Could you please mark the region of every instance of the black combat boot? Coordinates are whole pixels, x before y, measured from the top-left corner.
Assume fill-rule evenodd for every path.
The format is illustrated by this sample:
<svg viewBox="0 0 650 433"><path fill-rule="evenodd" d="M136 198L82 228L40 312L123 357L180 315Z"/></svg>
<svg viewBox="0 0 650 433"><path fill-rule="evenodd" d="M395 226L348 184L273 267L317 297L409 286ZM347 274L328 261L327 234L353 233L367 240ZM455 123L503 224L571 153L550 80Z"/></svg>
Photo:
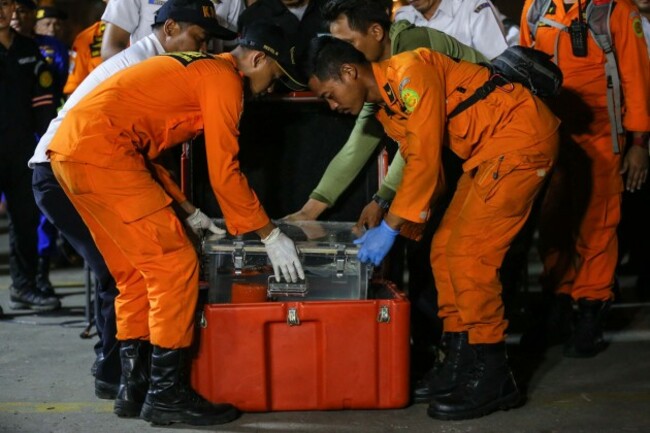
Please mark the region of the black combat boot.
<svg viewBox="0 0 650 433"><path fill-rule="evenodd" d="M493 412L499 409L506 410L520 405L521 397L507 362L505 343L483 344L468 345L474 359L460 374L460 383L450 394L432 399L427 412L430 417L445 420L457 420L477 418Z"/></svg>
<svg viewBox="0 0 650 433"><path fill-rule="evenodd" d="M58 298L54 297L45 297L40 291L34 287L27 287L20 289L16 289L13 285L10 288L10 308L15 309L30 309L41 312L53 311L61 308L61 304Z"/></svg>
<svg viewBox="0 0 650 433"><path fill-rule="evenodd" d="M44 297L55 297L57 296L54 290L54 288L49 278L50 270L50 256L39 256L38 261L36 280L36 285L38 289Z"/></svg>
<svg viewBox="0 0 650 433"><path fill-rule="evenodd" d="M611 304L610 300L606 302L582 298L577 300L577 310L575 313L575 325L573 335L565 347L563 356L575 358L584 358L593 357L603 350L606 346L603 338L602 325L603 320Z"/></svg>
<svg viewBox="0 0 650 433"><path fill-rule="evenodd" d="M239 417L239 411L233 406L229 404L213 404L204 399L191 389L189 385L189 369L187 349L165 349L157 346L153 346L151 369L151 384L142 408L141 417L155 425L166 425L177 422L193 425L213 425L227 423Z"/></svg>
<svg viewBox="0 0 650 433"><path fill-rule="evenodd" d="M453 332L445 332L441 339L441 348L445 354L442 362L438 363L426 374L424 378L417 382L412 392L412 402L419 403L429 402L433 397L448 394L457 386L459 379L459 372L465 369L473 360L472 352L469 349L468 336L466 332L455 333Z"/></svg>
<svg viewBox="0 0 650 433"><path fill-rule="evenodd" d="M150 374L151 344L147 341L139 340L127 340L121 342L120 353L121 365L122 371L119 388L114 405L114 413L121 417L137 417L140 413L150 382L149 378Z"/></svg>

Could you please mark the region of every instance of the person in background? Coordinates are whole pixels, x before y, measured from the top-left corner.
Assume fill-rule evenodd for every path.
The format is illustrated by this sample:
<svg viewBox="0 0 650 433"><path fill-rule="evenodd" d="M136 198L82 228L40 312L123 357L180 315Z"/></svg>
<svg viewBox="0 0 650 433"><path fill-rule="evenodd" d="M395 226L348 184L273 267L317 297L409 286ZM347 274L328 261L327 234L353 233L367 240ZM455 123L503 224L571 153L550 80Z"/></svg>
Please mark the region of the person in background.
<svg viewBox="0 0 650 433"><path fill-rule="evenodd" d="M548 103L562 121L560 157L542 205L540 218L539 247L544 267L541 283L548 300L547 310L541 314L541 324L522 336L522 345L536 345L542 348L548 342L564 342L564 355L568 357L593 357L605 348L602 329L603 320L614 297L613 291L618 253L617 227L621 216L621 194L625 188L631 192L638 191L646 181L648 170L648 133L650 129L650 66L639 13L630 0L618 0L610 13L602 15L611 38L620 84L606 75L606 57L585 21L586 1L573 0L554 3L540 12L538 23L528 23L535 0L526 0L521 19L521 45L538 49L552 56L564 76L562 93ZM608 100L608 89L615 88L623 100ZM617 132L619 125L631 134L632 141L625 144L625 134ZM609 8L609 1L589 2L589 6ZM621 113L610 112L610 108L622 102Z"/></svg>
<svg viewBox="0 0 650 433"><path fill-rule="evenodd" d="M102 21L106 22L106 26L102 42L101 57L105 60L125 49L128 45L136 42L149 34L153 23L155 11L168 0L111 0L102 16ZM237 20L245 7L243 0L222 0L215 3L217 16L220 24L231 30L236 29ZM223 48L217 45L217 49Z"/></svg>
<svg viewBox="0 0 650 433"><path fill-rule="evenodd" d="M171 206L170 182L157 167L156 161L163 151L204 132L210 181L231 233L257 232L264 243L277 280L296 281L305 277L294 243L271 222L239 168L238 126L245 98L271 93L275 81L285 77L296 84L292 51L281 29L273 26L257 24L248 28L231 53L214 56L199 52L175 52L150 58L107 79L76 104L62 122L47 150L54 174L89 229L121 292L116 299L117 337L121 345L123 391L115 401L115 412L120 416L139 416L155 425L182 422L198 425L221 424L238 417L238 410L230 404L210 404L189 388L189 348L193 339L199 268L196 252ZM212 3L206 0L197 9L179 11L178 19L195 23L211 20L214 29L218 24ZM158 11L157 22L188 3L184 2ZM206 32L193 25L192 34L185 43Z"/></svg>
<svg viewBox="0 0 650 433"><path fill-rule="evenodd" d="M106 24L100 20L80 32L75 38L69 55L70 61L69 73L68 78L63 89L63 93L67 96L74 92L84 79L102 62L101 49L103 36ZM103 0L106 4L109 0Z"/></svg>
<svg viewBox="0 0 650 433"><path fill-rule="evenodd" d="M487 59L492 59L503 52L508 46L505 36L504 29L496 10L490 0L408 0L409 5L399 8L395 14L394 21L406 20L418 26L429 27L445 32L462 43L475 49L483 54Z"/></svg>
<svg viewBox="0 0 650 433"><path fill-rule="evenodd" d="M206 1L196 0L169 0L159 11L155 19L152 33L97 67L70 96L54 120L50 124L29 162L29 166L33 168L32 187L38 206L86 261L97 279L96 322L99 338L96 348L95 396L106 399L127 398L118 394L121 374L119 346L116 336L115 298L118 294L116 283L82 219L55 178L46 150L64 118L68 113L83 97L108 78L122 70L146 59L169 51L186 50L196 51L205 48L204 43L211 37L235 38L235 34L218 27L213 28L214 19L194 25L176 18L185 10L193 10L207 5ZM208 217L190 203L182 192L174 188L169 192L187 215L186 224L199 236L206 229L213 233L225 233L212 223ZM168 177L161 169L159 175Z"/></svg>
<svg viewBox="0 0 650 433"><path fill-rule="evenodd" d="M292 44L296 47L296 58L301 59L307 51L310 39L327 30L321 14L321 9L325 0L257 0L254 4L250 5L241 15L238 22L238 28L240 32L251 23L258 21L265 21L270 22L283 28Z"/></svg>
<svg viewBox="0 0 650 433"><path fill-rule="evenodd" d="M10 305L11 309L28 308L38 311L51 311L60 308L60 301L55 297L43 295L36 286L37 259L37 233L39 214L31 191L30 172L26 164L36 145L36 135L40 136L56 113L54 98L54 79L36 44L31 38L21 35L9 26L17 5L14 0L0 0L0 56L2 60L2 78L0 82L0 146L0 189L6 197L9 218L10 252L9 262L12 281L10 289Z"/></svg>

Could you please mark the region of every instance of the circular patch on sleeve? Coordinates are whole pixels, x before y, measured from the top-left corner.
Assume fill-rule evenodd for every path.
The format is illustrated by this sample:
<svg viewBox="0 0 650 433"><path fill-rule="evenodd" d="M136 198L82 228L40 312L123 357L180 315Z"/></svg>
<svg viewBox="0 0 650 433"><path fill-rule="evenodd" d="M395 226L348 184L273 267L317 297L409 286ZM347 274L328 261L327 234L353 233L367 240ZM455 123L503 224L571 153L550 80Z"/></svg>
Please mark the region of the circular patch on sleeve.
<svg viewBox="0 0 650 433"><path fill-rule="evenodd" d="M39 78L39 85L43 88L48 88L52 85L53 81L53 77L51 73L48 71L44 71L40 73Z"/></svg>
<svg viewBox="0 0 650 433"><path fill-rule="evenodd" d="M418 93L414 90L409 88L405 88L401 90L400 96L401 98L407 113L412 113L419 101L420 97Z"/></svg>
<svg viewBox="0 0 650 433"><path fill-rule="evenodd" d="M636 36L640 38L644 37L643 31L643 27L641 21L639 17L635 17L632 23L633 29L633 30Z"/></svg>

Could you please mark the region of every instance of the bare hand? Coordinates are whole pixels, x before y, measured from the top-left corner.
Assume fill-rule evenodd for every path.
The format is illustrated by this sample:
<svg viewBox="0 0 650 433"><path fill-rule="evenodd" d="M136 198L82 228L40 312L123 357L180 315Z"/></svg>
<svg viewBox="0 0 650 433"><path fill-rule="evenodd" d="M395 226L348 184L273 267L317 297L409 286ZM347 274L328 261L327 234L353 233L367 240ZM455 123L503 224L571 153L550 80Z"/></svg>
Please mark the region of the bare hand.
<svg viewBox="0 0 650 433"><path fill-rule="evenodd" d="M626 190L632 192L641 189L647 178L649 162L648 151L641 146L631 145L623 159L621 174L625 174L627 173L625 185Z"/></svg>
<svg viewBox="0 0 650 433"><path fill-rule="evenodd" d="M305 204L302 209L297 212L288 215L282 218L282 220L289 221L311 221L316 220L321 213L326 210L328 206L327 204L314 199L310 198Z"/></svg>
<svg viewBox="0 0 650 433"><path fill-rule="evenodd" d="M358 221L357 225L361 227L372 228L378 226L381 222L385 214L385 210L383 209L373 200L366 205L362 211Z"/></svg>

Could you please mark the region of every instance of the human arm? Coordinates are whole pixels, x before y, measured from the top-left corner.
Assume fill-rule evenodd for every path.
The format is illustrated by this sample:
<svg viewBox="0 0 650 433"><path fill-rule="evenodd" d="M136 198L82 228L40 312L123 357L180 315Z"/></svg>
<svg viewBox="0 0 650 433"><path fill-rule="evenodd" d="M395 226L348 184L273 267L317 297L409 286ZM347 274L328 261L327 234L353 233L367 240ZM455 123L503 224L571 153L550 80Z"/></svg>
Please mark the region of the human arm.
<svg viewBox="0 0 650 433"><path fill-rule="evenodd" d="M634 132L632 140L623 158L622 163L621 174L626 174L625 187L628 191L633 192L641 189L647 178L649 162L648 147L648 143L649 137L648 133Z"/></svg>
<svg viewBox="0 0 650 433"><path fill-rule="evenodd" d="M135 31L138 26L141 14L139 0L111 0L107 5L101 19L106 23L102 42L101 53L102 59L105 60L120 52L129 46L130 40L130 35Z"/></svg>
<svg viewBox="0 0 650 433"><path fill-rule="evenodd" d="M470 14L470 27L472 30L472 46L489 59L493 59L504 51L508 47L503 26L492 3L481 0L477 0L475 9Z"/></svg>
<svg viewBox="0 0 650 433"><path fill-rule="evenodd" d="M56 117L55 82L53 75L45 60L38 53L38 60L34 69L34 82L32 98L32 109L34 124L34 132L40 137L45 133L49 125L50 121Z"/></svg>

